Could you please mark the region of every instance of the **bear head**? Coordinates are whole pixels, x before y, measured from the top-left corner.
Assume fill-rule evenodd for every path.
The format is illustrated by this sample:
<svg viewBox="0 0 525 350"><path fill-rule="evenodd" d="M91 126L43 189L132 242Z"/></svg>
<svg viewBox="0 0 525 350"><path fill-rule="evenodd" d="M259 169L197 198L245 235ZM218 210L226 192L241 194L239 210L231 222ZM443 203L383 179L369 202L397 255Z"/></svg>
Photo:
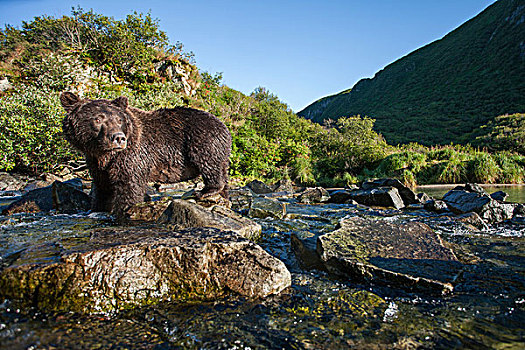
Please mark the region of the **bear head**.
<svg viewBox="0 0 525 350"><path fill-rule="evenodd" d="M103 99L97 100L82 99L76 95L70 92L63 92L60 96L61 103L68 115L63 119L63 131L68 141L75 147L86 154L95 157L99 157L109 153L122 151L129 147L136 135L133 134L136 122L136 120L128 108L128 99L123 96L111 101Z"/></svg>

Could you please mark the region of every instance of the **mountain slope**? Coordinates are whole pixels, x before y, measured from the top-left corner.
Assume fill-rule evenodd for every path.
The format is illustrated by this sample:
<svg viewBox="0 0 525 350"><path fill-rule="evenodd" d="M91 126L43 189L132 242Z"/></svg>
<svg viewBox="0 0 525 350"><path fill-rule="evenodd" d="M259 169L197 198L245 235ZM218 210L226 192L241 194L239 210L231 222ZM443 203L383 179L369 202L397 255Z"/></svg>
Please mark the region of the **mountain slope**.
<svg viewBox="0 0 525 350"><path fill-rule="evenodd" d="M499 115L525 111L525 0L499 0L481 13L441 39L415 51L384 68L371 79L362 79L350 90L318 100L297 114L320 123L324 120L360 114L376 119L375 127L390 143L420 142L426 144L439 144L468 141L468 134L478 127L485 124Z"/></svg>

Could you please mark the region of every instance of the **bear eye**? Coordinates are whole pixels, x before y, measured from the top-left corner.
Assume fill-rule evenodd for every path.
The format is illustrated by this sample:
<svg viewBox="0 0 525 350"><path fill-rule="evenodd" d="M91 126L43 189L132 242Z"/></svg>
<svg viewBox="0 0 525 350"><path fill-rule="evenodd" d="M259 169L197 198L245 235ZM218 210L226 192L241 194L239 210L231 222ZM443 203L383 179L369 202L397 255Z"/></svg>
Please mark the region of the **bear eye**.
<svg viewBox="0 0 525 350"><path fill-rule="evenodd" d="M102 116L98 115L100 116L95 116L94 119L93 118L95 124L99 124L102 123L103 117L104 116Z"/></svg>

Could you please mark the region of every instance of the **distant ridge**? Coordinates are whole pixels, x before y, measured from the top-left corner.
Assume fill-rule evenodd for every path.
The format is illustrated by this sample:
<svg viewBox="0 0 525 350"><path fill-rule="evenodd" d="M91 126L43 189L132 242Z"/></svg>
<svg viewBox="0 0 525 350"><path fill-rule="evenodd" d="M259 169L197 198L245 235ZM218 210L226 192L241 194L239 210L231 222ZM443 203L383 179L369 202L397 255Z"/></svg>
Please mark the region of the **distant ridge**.
<svg viewBox="0 0 525 350"><path fill-rule="evenodd" d="M375 129L384 135L389 143L419 142L427 145L468 142L470 133L499 115L525 112L525 0L499 0L479 14L442 38L415 51L387 66L371 79L362 79L353 88L334 95L325 97L313 103L297 114L322 124L325 119L337 119L342 116L365 115L376 119Z"/></svg>

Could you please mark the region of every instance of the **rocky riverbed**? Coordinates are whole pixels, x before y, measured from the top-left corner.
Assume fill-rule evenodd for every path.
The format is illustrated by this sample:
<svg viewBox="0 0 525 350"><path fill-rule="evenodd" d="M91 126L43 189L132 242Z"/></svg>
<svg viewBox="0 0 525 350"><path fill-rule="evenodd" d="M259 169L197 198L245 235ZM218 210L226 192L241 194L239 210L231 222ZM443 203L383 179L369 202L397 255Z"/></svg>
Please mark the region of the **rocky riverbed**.
<svg viewBox="0 0 525 350"><path fill-rule="evenodd" d="M131 209L126 225L117 225L105 214L83 212L79 181L63 185L52 180L37 198L51 195L50 207L35 209L28 198L18 197L22 208L32 207L35 214L19 213L11 207L0 219L2 304L0 308L0 348L95 348L118 347L153 348L395 348L522 347L525 334L524 224L522 206L495 199L471 185L455 189L454 200L440 201L415 194L394 180L386 179L366 183L355 189L294 189L288 182L269 186L257 182L232 190L231 209L209 203L196 203L183 188L151 193L151 201ZM461 196L479 199L479 205L458 210Z"/></svg>

